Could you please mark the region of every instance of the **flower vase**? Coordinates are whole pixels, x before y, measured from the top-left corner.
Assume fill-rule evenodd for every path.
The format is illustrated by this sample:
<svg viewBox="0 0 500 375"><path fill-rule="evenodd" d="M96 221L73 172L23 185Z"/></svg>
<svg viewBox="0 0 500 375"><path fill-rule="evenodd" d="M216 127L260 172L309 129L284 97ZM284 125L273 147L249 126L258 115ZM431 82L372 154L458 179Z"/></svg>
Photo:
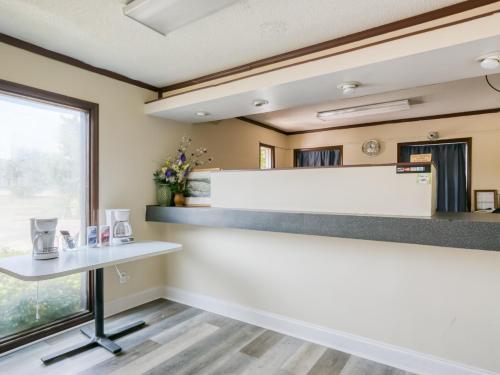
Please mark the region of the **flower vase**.
<svg viewBox="0 0 500 375"><path fill-rule="evenodd" d="M180 207L184 206L185 202L185 198L183 193L175 193L174 199L174 203L176 207Z"/></svg>
<svg viewBox="0 0 500 375"><path fill-rule="evenodd" d="M172 192L170 188L167 184L156 184L156 188L157 204L160 206L164 207L166 206L170 206L172 202Z"/></svg>

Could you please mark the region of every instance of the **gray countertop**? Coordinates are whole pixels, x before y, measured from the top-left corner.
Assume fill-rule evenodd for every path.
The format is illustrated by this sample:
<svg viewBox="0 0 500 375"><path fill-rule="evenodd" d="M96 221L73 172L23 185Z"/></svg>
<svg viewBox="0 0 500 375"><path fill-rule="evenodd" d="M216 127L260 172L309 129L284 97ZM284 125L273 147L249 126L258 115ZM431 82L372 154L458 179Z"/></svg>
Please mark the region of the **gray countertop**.
<svg viewBox="0 0 500 375"><path fill-rule="evenodd" d="M471 213L437 214L430 218L375 216L295 212L229 209L200 207L169 207L147 206L146 215L146 220L150 221L218 227L312 235L380 241L483 250L500 251L500 214Z"/></svg>

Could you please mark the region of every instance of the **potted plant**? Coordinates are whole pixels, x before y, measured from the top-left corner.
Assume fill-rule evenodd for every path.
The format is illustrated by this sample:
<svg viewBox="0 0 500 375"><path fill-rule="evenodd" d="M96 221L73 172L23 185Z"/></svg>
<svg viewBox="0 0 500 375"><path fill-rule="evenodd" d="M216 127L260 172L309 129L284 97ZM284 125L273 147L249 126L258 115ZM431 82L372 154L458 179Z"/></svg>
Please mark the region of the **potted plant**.
<svg viewBox="0 0 500 375"><path fill-rule="evenodd" d="M186 190L186 182L188 174L195 168L204 164L204 157L208 162L212 162L211 158L206 158L207 148L198 148L189 154L188 150L192 142L191 138L184 136L181 140L175 157L169 156L164 162L160 168L156 170L153 174L157 189L157 198L159 206L167 206L171 205L172 192L174 195L174 204L178 207L183 206L185 202L184 194Z"/></svg>

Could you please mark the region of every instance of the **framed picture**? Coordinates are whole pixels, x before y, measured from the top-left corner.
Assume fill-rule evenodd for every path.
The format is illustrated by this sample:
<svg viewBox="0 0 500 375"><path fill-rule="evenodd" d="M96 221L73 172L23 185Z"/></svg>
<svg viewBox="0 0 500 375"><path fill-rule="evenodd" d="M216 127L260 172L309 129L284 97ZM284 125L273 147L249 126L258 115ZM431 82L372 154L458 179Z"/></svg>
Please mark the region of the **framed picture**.
<svg viewBox="0 0 500 375"><path fill-rule="evenodd" d="M492 189L490 190L474 190L475 200L475 210L485 210L494 209L498 208L497 195L497 190Z"/></svg>
<svg viewBox="0 0 500 375"><path fill-rule="evenodd" d="M209 207L211 204L211 173L216 172L222 170L219 168L214 168L210 169L198 169L193 171L187 176L185 198L185 206L204 206Z"/></svg>

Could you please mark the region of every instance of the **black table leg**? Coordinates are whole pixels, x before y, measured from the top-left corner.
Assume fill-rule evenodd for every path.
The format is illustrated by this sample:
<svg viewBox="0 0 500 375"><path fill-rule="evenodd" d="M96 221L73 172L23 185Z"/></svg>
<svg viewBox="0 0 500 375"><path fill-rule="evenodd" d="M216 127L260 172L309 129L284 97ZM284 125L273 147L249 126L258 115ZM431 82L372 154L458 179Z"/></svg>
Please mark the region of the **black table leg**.
<svg viewBox="0 0 500 375"><path fill-rule="evenodd" d="M94 313L95 327L93 331L87 328L82 328L80 331L90 339L84 342L52 354L41 358L43 364L49 364L56 361L92 348L96 346L100 346L115 354L121 351L121 347L111 340L124 335L145 325L144 321L137 321L118 328L106 333L104 331L104 304L103 299L104 295L103 288L103 268L94 270Z"/></svg>

